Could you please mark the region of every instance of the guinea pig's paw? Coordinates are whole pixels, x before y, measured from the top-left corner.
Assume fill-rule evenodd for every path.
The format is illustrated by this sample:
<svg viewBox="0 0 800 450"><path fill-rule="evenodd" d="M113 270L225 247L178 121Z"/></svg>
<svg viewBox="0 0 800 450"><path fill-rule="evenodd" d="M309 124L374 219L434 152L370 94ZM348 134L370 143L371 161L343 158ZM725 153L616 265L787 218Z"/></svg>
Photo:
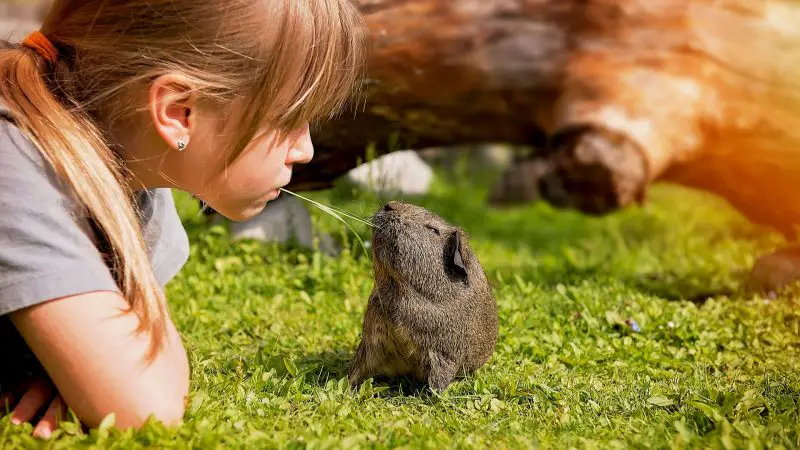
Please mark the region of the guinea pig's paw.
<svg viewBox="0 0 800 450"><path fill-rule="evenodd" d="M366 347L362 341L359 345L349 366L347 376L351 389L355 390L359 388L363 381L375 375L372 370L370 370L371 365L369 359L369 353Z"/></svg>
<svg viewBox="0 0 800 450"><path fill-rule="evenodd" d="M357 390L364 380L370 377L369 375L365 373L364 367L363 363L358 360L354 360L354 362L348 371L347 378L348 376L348 382L352 390Z"/></svg>
<svg viewBox="0 0 800 450"><path fill-rule="evenodd" d="M443 393L453 381L457 373L458 366L452 359L435 352L429 352L430 364L430 370L427 381L430 388L439 393Z"/></svg>
<svg viewBox="0 0 800 450"><path fill-rule="evenodd" d="M777 292L800 280L800 247L792 246L761 257L758 260L751 271L748 283L751 288L765 292Z"/></svg>
<svg viewBox="0 0 800 450"><path fill-rule="evenodd" d="M353 372L352 373L348 373L348 383L350 387L350 389L354 391L358 389L361 384L363 380L357 373Z"/></svg>

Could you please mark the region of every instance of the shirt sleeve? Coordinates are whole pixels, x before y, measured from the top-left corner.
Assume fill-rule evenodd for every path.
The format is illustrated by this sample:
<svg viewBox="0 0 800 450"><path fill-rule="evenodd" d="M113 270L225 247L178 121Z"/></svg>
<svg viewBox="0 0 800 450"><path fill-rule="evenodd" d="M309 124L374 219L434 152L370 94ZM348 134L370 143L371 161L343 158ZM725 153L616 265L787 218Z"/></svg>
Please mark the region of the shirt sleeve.
<svg viewBox="0 0 800 450"><path fill-rule="evenodd" d="M66 189L35 147L13 124L0 120L0 315L59 298L96 291L120 291L95 243L94 235L88 221L77 206L70 190Z"/></svg>

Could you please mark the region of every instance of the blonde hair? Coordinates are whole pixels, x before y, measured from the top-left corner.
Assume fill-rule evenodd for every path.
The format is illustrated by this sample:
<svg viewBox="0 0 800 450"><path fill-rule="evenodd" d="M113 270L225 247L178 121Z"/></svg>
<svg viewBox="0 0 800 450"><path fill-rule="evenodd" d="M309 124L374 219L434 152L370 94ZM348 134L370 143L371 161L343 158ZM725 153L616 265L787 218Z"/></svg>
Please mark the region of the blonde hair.
<svg viewBox="0 0 800 450"><path fill-rule="evenodd" d="M74 192L111 250L110 266L133 313L141 320L138 331L151 333L151 359L163 345L167 313L164 297L151 268L130 187L124 181L127 174L108 137L109 124L125 118L136 110L130 95L161 74L179 72L187 78L195 94L222 105L244 101L247 105L241 117L228 118L242 124L228 154L229 161L236 157L265 123L284 133L339 112L351 99L363 70L367 34L356 6L349 0L236 0L225 2L121 0L55 0L41 30L61 53L54 65L29 48L6 43L0 47L0 99L11 112L20 129L27 133L45 158Z"/></svg>

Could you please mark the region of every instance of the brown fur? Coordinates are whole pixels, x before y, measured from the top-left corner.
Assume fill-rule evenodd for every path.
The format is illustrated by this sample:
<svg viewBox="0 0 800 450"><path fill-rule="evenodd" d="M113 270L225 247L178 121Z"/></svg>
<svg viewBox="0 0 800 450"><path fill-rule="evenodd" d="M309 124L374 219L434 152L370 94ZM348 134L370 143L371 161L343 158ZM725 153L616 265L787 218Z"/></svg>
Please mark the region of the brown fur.
<svg viewBox="0 0 800 450"><path fill-rule="evenodd" d="M404 203L390 202L373 217L377 228L373 236L375 286L369 300L363 323L363 334L348 373L350 384L356 388L363 380L379 375L391 377L410 376L441 392L446 389L459 372L473 372L486 363L495 349L498 332L497 308L495 298L482 267L470 248L465 233L424 208ZM464 269L459 267L456 254L460 257Z"/></svg>

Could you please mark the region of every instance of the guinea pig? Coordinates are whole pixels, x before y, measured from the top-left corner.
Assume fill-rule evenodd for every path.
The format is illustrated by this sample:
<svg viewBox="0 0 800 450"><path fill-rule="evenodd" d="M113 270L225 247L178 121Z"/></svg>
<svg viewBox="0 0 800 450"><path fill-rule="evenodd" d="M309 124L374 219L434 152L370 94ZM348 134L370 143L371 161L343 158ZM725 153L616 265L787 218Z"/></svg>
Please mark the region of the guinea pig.
<svg viewBox="0 0 800 450"><path fill-rule="evenodd" d="M471 373L486 363L494 352L498 335L498 323L496 299L481 265L471 250L464 230L446 223L442 218L419 206L391 201L374 215L372 249L374 264L374 286L370 296L363 321L362 337L348 371L350 387L356 388L366 379L381 375L388 377L409 376L442 393L459 373Z"/></svg>

